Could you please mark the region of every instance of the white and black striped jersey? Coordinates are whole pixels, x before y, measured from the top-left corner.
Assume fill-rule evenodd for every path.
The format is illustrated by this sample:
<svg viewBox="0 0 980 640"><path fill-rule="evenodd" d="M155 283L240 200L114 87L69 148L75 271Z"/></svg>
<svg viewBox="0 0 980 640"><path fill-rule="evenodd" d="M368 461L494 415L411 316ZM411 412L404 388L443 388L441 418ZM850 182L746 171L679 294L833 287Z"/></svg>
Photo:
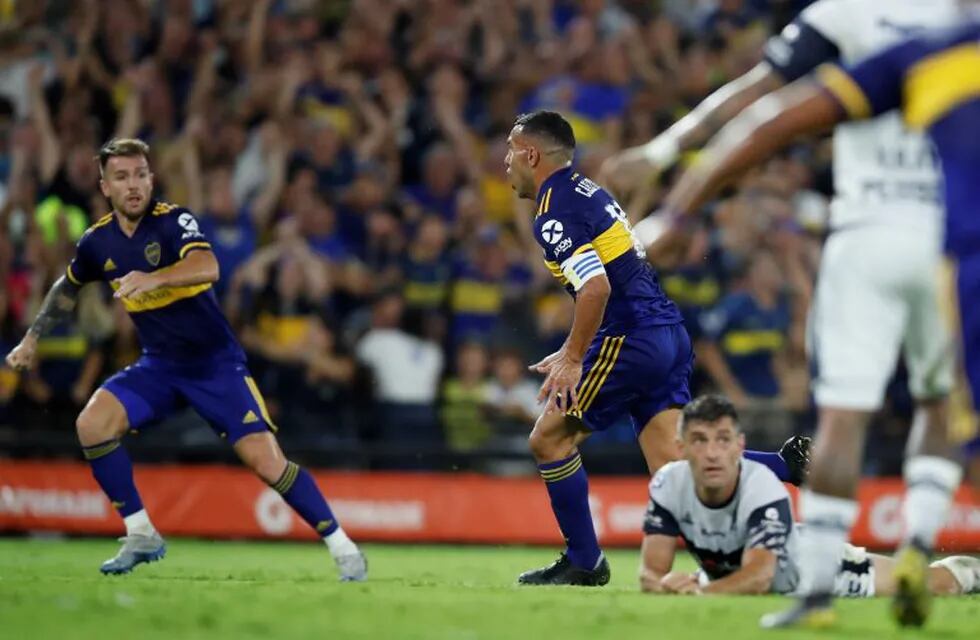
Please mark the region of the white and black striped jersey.
<svg viewBox="0 0 980 640"><path fill-rule="evenodd" d="M937 162L926 137L906 131L896 111L871 120L841 124L836 128L834 138L834 181L836 194L831 211L831 225L835 228L867 223L932 225L936 230L941 222L941 188ZM777 36L770 39L765 50L765 59L788 83L808 74L824 62L853 63L887 46L898 43L923 29L950 26L960 15L956 0L819 0L807 8Z"/></svg>
<svg viewBox="0 0 980 640"><path fill-rule="evenodd" d="M690 465L684 460L670 463L661 468L650 483L650 498L644 521L644 532L648 535L681 536L706 576L713 580L727 576L740 568L743 554L747 549L766 548L777 556L777 568L770 591L778 593L791 593L798 584L798 568L796 562L796 540L789 493L771 470L759 463L742 459L737 488L729 501L722 506L710 507L702 503L696 494Z"/></svg>

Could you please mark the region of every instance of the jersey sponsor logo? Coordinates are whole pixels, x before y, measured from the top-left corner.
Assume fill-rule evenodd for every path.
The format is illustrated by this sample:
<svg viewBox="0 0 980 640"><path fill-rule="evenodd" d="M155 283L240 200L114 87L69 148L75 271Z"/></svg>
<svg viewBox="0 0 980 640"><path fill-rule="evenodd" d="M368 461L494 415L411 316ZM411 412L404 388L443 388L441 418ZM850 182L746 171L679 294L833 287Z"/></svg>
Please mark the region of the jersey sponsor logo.
<svg viewBox="0 0 980 640"><path fill-rule="evenodd" d="M555 251L556 256L561 254L568 250L572 247L573 243L572 238L565 238L558 244Z"/></svg>
<svg viewBox="0 0 980 640"><path fill-rule="evenodd" d="M181 237L183 239L187 239L193 237L203 237L203 235L200 231L198 223L192 214L185 212L178 217L178 223L185 231Z"/></svg>
<svg viewBox="0 0 980 640"><path fill-rule="evenodd" d="M117 267L113 260L111 258L107 258L103 266L104 271L111 271L117 269Z"/></svg>
<svg viewBox="0 0 980 640"><path fill-rule="evenodd" d="M587 178L582 178L576 186L575 188L575 192L586 197L592 197L601 187Z"/></svg>
<svg viewBox="0 0 980 640"><path fill-rule="evenodd" d="M148 263L155 267L159 264L161 258L162 250L160 244L156 242L153 242L145 246L144 255Z"/></svg>
<svg viewBox="0 0 980 640"><path fill-rule="evenodd" d="M564 232L564 227L560 221L552 219L547 221L542 225L541 232L542 239L549 244L556 244L563 238Z"/></svg>

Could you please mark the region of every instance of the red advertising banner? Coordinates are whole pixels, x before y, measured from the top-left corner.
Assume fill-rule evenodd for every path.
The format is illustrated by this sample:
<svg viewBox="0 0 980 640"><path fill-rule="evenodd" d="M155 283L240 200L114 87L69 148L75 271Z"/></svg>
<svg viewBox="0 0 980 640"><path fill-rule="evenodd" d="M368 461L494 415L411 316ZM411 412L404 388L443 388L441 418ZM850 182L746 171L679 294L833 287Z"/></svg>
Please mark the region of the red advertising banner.
<svg viewBox="0 0 980 640"><path fill-rule="evenodd" d="M313 472L341 522L355 539L379 541L558 544L562 543L542 482L535 478L503 478L466 473ZM163 534L226 538L264 538L313 539L314 533L288 508L279 495L242 468L221 466L144 465L136 468L136 479L147 509ZM87 466L81 463L0 461L0 531L59 531L76 534L120 534L122 524L92 478ZM640 527L646 504L646 481L643 477L590 478L590 498L600 540L610 546L638 546L641 536ZM858 493L863 510L854 531L854 543L875 548L893 547L901 535L902 482L889 480L864 480ZM942 550L980 552L980 498L963 487L957 494L951 521L939 538Z"/></svg>

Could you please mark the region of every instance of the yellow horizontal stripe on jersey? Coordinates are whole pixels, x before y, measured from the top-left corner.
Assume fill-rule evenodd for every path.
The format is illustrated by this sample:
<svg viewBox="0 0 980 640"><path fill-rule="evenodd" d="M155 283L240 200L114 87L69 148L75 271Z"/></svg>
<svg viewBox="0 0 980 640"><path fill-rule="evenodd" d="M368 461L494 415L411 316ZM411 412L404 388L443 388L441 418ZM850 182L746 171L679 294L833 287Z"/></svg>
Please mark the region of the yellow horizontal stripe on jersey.
<svg viewBox="0 0 980 640"><path fill-rule="evenodd" d="M88 350L88 341L84 335L75 335L73 336L49 336L39 339L36 352L38 357L42 359L72 359L76 360L81 359L85 356Z"/></svg>
<svg viewBox="0 0 980 640"><path fill-rule="evenodd" d="M66 276L70 282L74 284L80 286L84 284L76 277L72 271L70 263L66 269Z"/></svg>
<svg viewBox="0 0 980 640"><path fill-rule="evenodd" d="M581 246L575 250L572 254L572 256L578 255L586 251L594 249L593 245L590 243Z"/></svg>
<svg viewBox="0 0 980 640"><path fill-rule="evenodd" d="M717 301L721 293L720 283L713 279L704 279L696 281L689 280L681 275L669 275L662 278L663 289L671 299L677 303L695 306L708 306Z"/></svg>
<svg viewBox="0 0 980 640"><path fill-rule="evenodd" d="M445 298L448 285L444 282L435 282L409 281L405 284L403 295L406 301L410 306L423 307L434 307L440 305Z"/></svg>
<svg viewBox="0 0 980 640"><path fill-rule="evenodd" d="M186 254L192 250L198 249L207 250L211 250L211 246L208 242L202 241L198 241L196 242L192 242L185 245L180 249L179 256L182 260L186 255Z"/></svg>
<svg viewBox="0 0 980 640"><path fill-rule="evenodd" d="M136 297L123 298L122 302L127 312L134 313L149 311L162 308L181 300L193 297L210 289L212 283L203 283L205 284L177 287L167 287L142 294ZM119 288L118 282L114 281L110 284L115 291Z"/></svg>
<svg viewBox="0 0 980 640"><path fill-rule="evenodd" d="M564 275L560 267L557 262L549 261L545 260L544 263L551 273L563 286L569 283L568 279Z"/></svg>
<svg viewBox="0 0 980 640"><path fill-rule="evenodd" d="M454 284L451 296L451 307L453 311L467 313L490 314L499 312L503 303L503 290L500 285L476 281L460 280Z"/></svg>
<svg viewBox="0 0 980 640"><path fill-rule="evenodd" d="M631 235L624 225L618 221L614 221L608 229L591 241L603 265L608 264L628 251L633 250L633 239Z"/></svg>
<svg viewBox="0 0 980 640"><path fill-rule="evenodd" d="M781 349L784 343L784 337L782 333L776 330L744 330L742 331L732 331L724 335L722 342L722 347L725 352L731 355L740 356L766 351L775 351Z"/></svg>
<svg viewBox="0 0 980 640"><path fill-rule="evenodd" d="M872 112L869 100L857 83L841 68L832 64L825 64L818 68L817 77L821 84L827 89L841 102L851 119L861 119L868 118Z"/></svg>
<svg viewBox="0 0 980 640"><path fill-rule="evenodd" d="M972 41L925 58L911 67L906 75L904 86L904 119L911 128L924 129L964 102L980 96L980 46Z"/></svg>

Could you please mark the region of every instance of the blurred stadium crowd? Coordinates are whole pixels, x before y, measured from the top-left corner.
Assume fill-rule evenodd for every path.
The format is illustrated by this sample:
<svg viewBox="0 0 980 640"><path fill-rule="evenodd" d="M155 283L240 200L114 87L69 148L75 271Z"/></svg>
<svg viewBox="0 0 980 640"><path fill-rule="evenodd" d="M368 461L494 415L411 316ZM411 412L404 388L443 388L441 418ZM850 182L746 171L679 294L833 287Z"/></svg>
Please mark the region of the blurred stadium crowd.
<svg viewBox="0 0 980 640"><path fill-rule="evenodd" d="M596 177L609 154L651 138L717 87L756 64L767 36L784 25L808 2L769 0L84 0L0 3L0 356L17 343L52 280L61 275L80 234L109 209L98 189L97 147L112 136L139 136L151 144L158 198L187 205L198 214L222 267L218 295L249 354L251 366L289 449L392 443L464 451L523 450L536 410L536 384L525 365L560 346L571 320L572 302L548 273L530 236L531 204L515 201L504 174L505 139L516 113L536 108L558 109L574 122L582 171ZM698 342L697 390L722 389L745 409L754 446L773 446L811 424L803 331L830 193L830 147L824 139L790 149L717 201L685 267L660 276ZM0 369L0 419L6 443L45 429L70 434L76 411L104 377L138 357L132 324L103 289L88 287L74 323L41 340L38 369L24 376ZM899 374L877 428L876 459L888 472L900 457L910 404ZM634 222L655 208L671 173L633 192L618 194ZM631 441L633 432L625 424L589 444L594 448ZM185 423L168 435L189 445L212 436Z"/></svg>

